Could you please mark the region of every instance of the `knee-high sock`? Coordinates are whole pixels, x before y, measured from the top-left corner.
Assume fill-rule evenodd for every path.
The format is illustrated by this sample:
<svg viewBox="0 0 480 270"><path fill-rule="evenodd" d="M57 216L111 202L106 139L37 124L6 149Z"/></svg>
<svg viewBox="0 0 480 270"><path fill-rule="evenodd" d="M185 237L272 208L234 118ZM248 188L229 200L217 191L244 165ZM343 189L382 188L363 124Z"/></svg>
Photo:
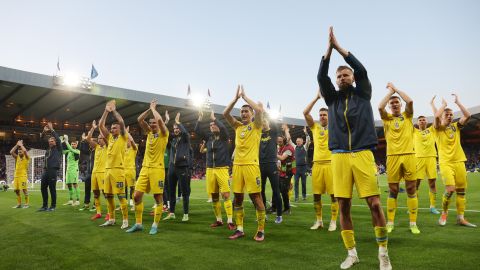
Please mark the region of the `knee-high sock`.
<svg viewBox="0 0 480 270"><path fill-rule="evenodd" d="M27 193L24 194L25 201L25 205L29 205L29 194Z"/></svg>
<svg viewBox="0 0 480 270"><path fill-rule="evenodd" d="M442 203L442 208L444 213L447 213L448 211L448 209L450 202L451 197L453 193L450 193L446 192L443 194Z"/></svg>
<svg viewBox="0 0 480 270"><path fill-rule="evenodd" d="M142 224L143 216L144 205L143 201L135 205L135 214L136 224ZM156 212L158 205L155 209Z"/></svg>
<svg viewBox="0 0 480 270"><path fill-rule="evenodd" d="M457 192L456 197L456 201L457 215L463 217L465 212L466 204L465 192Z"/></svg>
<svg viewBox="0 0 480 270"><path fill-rule="evenodd" d="M258 226L257 231L264 231L265 226L265 222L266 212L265 210L256 210L256 214L258 222Z"/></svg>
<svg viewBox="0 0 480 270"><path fill-rule="evenodd" d="M215 217L216 217L216 219L221 221L222 220L221 205L220 201L218 200L216 201L212 201L212 205Z"/></svg>
<svg viewBox="0 0 480 270"><path fill-rule="evenodd" d="M72 200L73 200L73 198L74 192L73 187L68 187L69 191L69 199Z"/></svg>
<svg viewBox="0 0 480 270"><path fill-rule="evenodd" d="M234 207L235 221L237 226L237 230L243 231L243 225L244 213L244 209L243 205L241 206L236 206Z"/></svg>
<svg viewBox="0 0 480 270"><path fill-rule="evenodd" d="M314 201L314 207L316 216L316 220L318 221L322 221L322 204L321 200L317 201Z"/></svg>
<svg viewBox="0 0 480 270"><path fill-rule="evenodd" d="M119 196L120 206L123 220L127 220L128 218L128 204L126 199L123 194L123 196Z"/></svg>
<svg viewBox="0 0 480 270"><path fill-rule="evenodd" d="M397 198L389 197L387 200L387 216L388 222L392 222L393 224L395 217L395 215L397 207Z"/></svg>
<svg viewBox="0 0 480 270"><path fill-rule="evenodd" d="M110 220L115 220L115 205L114 198L112 197L106 197L107 202L107 206L109 217L110 215Z"/></svg>
<svg viewBox="0 0 480 270"><path fill-rule="evenodd" d="M343 230L342 229L341 234L344 244L345 248L348 250L355 248L356 245L354 237L354 231L352 230Z"/></svg>
<svg viewBox="0 0 480 270"><path fill-rule="evenodd" d="M436 204L436 192L429 191L429 197L430 203L430 207L433 207L434 208Z"/></svg>
<svg viewBox="0 0 480 270"><path fill-rule="evenodd" d="M80 199L80 188L78 185L75 189L76 197L78 202Z"/></svg>
<svg viewBox="0 0 480 270"><path fill-rule="evenodd" d="M224 207L228 220L230 220L231 221L233 216L232 201L229 199L225 199L224 203Z"/></svg>
<svg viewBox="0 0 480 270"><path fill-rule="evenodd" d="M387 247L388 243L388 233L386 227L383 227L375 226L374 231L375 229L375 233L376 241L379 247L380 246Z"/></svg>
<svg viewBox="0 0 480 270"><path fill-rule="evenodd" d="M161 203L159 205L158 203L154 210L154 224L157 225L160 221L163 211L163 207ZM143 211L143 208L142 209Z"/></svg>
<svg viewBox="0 0 480 270"><path fill-rule="evenodd" d="M407 204L409 212L409 218L410 222L416 222L417 218L418 206L418 199L415 193L412 195L408 195L407 200Z"/></svg>
<svg viewBox="0 0 480 270"><path fill-rule="evenodd" d="M339 209L338 201L334 201L336 202L332 202L331 207L331 219L332 221L336 221L338 216L338 207Z"/></svg>
<svg viewBox="0 0 480 270"><path fill-rule="evenodd" d="M100 198L98 197L99 198L94 198L94 202L96 211L97 214L101 214L101 207Z"/></svg>
<svg viewBox="0 0 480 270"><path fill-rule="evenodd" d="M21 196L19 192L18 194L16 194L17 205L21 205Z"/></svg>

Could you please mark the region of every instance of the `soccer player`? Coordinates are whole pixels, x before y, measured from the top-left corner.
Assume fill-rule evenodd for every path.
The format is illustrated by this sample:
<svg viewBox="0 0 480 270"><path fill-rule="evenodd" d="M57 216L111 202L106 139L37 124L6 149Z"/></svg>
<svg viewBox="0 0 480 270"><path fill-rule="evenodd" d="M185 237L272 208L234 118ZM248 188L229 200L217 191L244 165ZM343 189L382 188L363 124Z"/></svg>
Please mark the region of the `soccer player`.
<svg viewBox="0 0 480 270"><path fill-rule="evenodd" d="M128 191L131 191L129 196L130 200L130 206L132 206L131 210L135 210L133 199L133 193L135 188L136 170L136 158L138 147L133 138L129 132L129 126L126 129L128 135L128 139L126 151L125 156L125 174L127 186L126 187L126 195L128 195Z"/></svg>
<svg viewBox="0 0 480 270"><path fill-rule="evenodd" d="M63 205L69 205L76 206L80 205L80 190L78 186L78 173L79 175L78 161L80 157L80 150L77 149L78 141L73 141L70 145L67 134L63 136L63 141L65 144L67 149L63 150L63 154L65 154L67 158L66 181L67 186L69 191L69 201ZM74 203L73 198L75 192L76 200Z"/></svg>
<svg viewBox="0 0 480 270"><path fill-rule="evenodd" d="M103 192L104 188L105 176L105 168L107 156L107 141L103 135L99 134L96 141L92 139L93 134L97 126L96 121L94 120L85 140L87 141L92 149L94 149L94 160L93 167L91 175L92 180L91 181L92 189L94 196L94 202L96 214L91 217L91 220L95 220L101 218L102 216L100 197L100 192Z"/></svg>
<svg viewBox="0 0 480 270"><path fill-rule="evenodd" d="M329 148L332 152L332 170L334 182L334 193L339 203L340 215L341 233L344 244L348 251L348 256L340 266L343 269L347 269L359 262L355 242L352 219L350 213L353 184L355 184L359 197L365 199L370 209L377 242L379 249L380 270L392 269L387 248L388 237L385 219L381 205L379 194L380 194L374 171L374 159L372 151L377 144L377 140L372 109L370 101L372 90L371 84L368 78L366 69L351 53L340 46L335 37L331 26L327 51L322 59L317 77L320 87L321 94L329 108L328 115L330 120L328 130ZM340 53L348 64L352 67L354 71L348 66L339 66L336 73L336 82L339 88L337 92L328 75L330 57L333 49Z"/></svg>
<svg viewBox="0 0 480 270"><path fill-rule="evenodd" d="M465 165L466 157L461 144L460 129L463 128L471 117L470 113L459 100L457 94L452 94L454 97L454 102L459 108L463 115L457 122L453 122L453 111L447 107L446 101L442 98L442 105L435 113L434 125L436 141L438 147L440 172L445 184L445 192L442 201L442 212L438 225L445 226L447 221L448 209L452 195L456 191L457 224L462 226L473 227L478 227L467 221L464 217L465 207L466 209L465 195L467 184L466 168Z"/></svg>
<svg viewBox="0 0 480 270"><path fill-rule="evenodd" d="M160 115L156 110L157 100L155 99L150 102L150 107L137 118L138 122L143 131L147 133L146 146L142 167L135 188L134 198L135 204L135 211L136 223L125 232L130 233L143 230L142 220L143 216L144 204L142 200L144 193L152 193L156 203L154 211L154 220L149 235L157 234L158 224L162 214L163 190L165 179L165 173L164 154L168 140L169 135L168 130ZM152 112L153 118L149 119L148 123L144 120Z"/></svg>
<svg viewBox="0 0 480 270"><path fill-rule="evenodd" d="M171 144L168 175L170 204L169 214L163 219L166 220L175 219L176 194L177 182L180 186L181 192L183 199L183 208L184 214L182 219L183 223L189 220L189 198L191 190L190 191L191 171L190 166L192 165L191 156L190 136L186 129L180 122L180 113L177 113L175 119L175 123L173 127L174 133L174 137L171 141Z"/></svg>
<svg viewBox="0 0 480 270"><path fill-rule="evenodd" d="M235 130L235 143L234 160L232 172L234 199L234 211L237 228L233 235L228 238L233 240L244 236L243 225L244 213L243 202L245 188L256 208L258 227L254 239L259 242L264 240L264 230L266 213L261 194L261 178L259 164L259 149L262 129L263 113L263 105L260 103L256 103L246 96L243 87L239 85L234 99L224 110L223 115L229 123ZM241 107L241 121L237 120L230 114L237 101L242 98L248 103Z"/></svg>
<svg viewBox="0 0 480 270"><path fill-rule="evenodd" d="M12 208L22 208L21 204L21 200L20 189L24 193L25 203L23 208L29 208L29 197L27 187L27 181L28 183L27 176L28 166L30 158L29 157L26 149L23 144L23 140L19 140L15 146L11 149L10 153L16 162L15 166L14 181L14 191L16 194L17 201L17 205Z"/></svg>
<svg viewBox="0 0 480 270"><path fill-rule="evenodd" d="M113 226L115 223L115 210L114 195L117 195L120 205L123 220L121 229L125 229L128 228L128 213L127 202L125 194L125 187L126 183L125 178L125 164L124 159L128 136L123 119L120 114L116 111L116 104L115 100L112 100L107 103L104 111L99 123L99 127L101 135L108 141L104 187L104 191L107 202L109 220L99 226ZM113 114L116 120L111 126L110 131L106 128L105 123L107 117L109 113Z"/></svg>
<svg viewBox="0 0 480 270"><path fill-rule="evenodd" d="M294 198L297 202L299 198L299 183L301 180L302 190L302 198L305 202L306 198L306 183L307 161L308 151L310 143L310 137L307 131L306 127L304 127L305 143L302 137L297 138L294 144L291 138L287 134L287 139L289 144L293 146L295 150L296 171L294 175Z"/></svg>
<svg viewBox="0 0 480 270"><path fill-rule="evenodd" d="M199 110L199 117L195 127L195 133L199 135L202 138L207 138L207 142L203 144L206 151L206 168L207 189L211 196L213 209L216 219L216 221L209 226L213 228L218 227L223 225L223 222L221 210L221 204L219 200L219 193L221 193L224 203L224 207L227 217L228 230L234 230L235 226L233 223L233 211L232 202L230 198L229 171L229 167L231 163L230 158L230 152L228 131L224 124L216 118L212 110L210 114L209 133L206 135L200 126L203 116L203 112Z"/></svg>
<svg viewBox="0 0 480 270"><path fill-rule="evenodd" d="M435 145L434 126L427 127L428 122L425 116L419 116L417 119L418 130L416 127L414 135L415 142L416 172L417 183L416 185L417 195L418 197L418 192L421 181L425 179L425 176L428 180L429 188L430 212L433 214L441 214L436 208L436 181L437 173L436 162L437 152Z"/></svg>
<svg viewBox="0 0 480 270"><path fill-rule="evenodd" d="M418 210L418 201L416 189L416 162L414 146L413 104L413 100L404 92L395 87L390 81L387 85L388 93L381 101L378 107L380 115L384 125L384 130L387 147L387 163L386 165L389 188L389 196L387 200L387 229L390 234L394 228L394 220L397 207L397 198L399 191L399 183L403 178L405 181L407 196L407 203L410 223L409 227L412 234L419 234L420 232L416 223ZM402 113L402 99L406 104L405 110ZM391 113L390 115L385 109L387 102ZM398 96L394 95L396 92Z"/></svg>
<svg viewBox="0 0 480 270"><path fill-rule="evenodd" d="M87 157L85 160L86 166L86 177L82 180L84 180L84 206L78 210L80 211L85 211L90 209L91 191L91 183L92 171L94 164L94 148L90 147L89 143L86 140L86 134L82 133L80 142L78 148L81 154L80 157L83 155Z"/></svg>
<svg viewBox="0 0 480 270"><path fill-rule="evenodd" d="M311 111L316 103L321 97L320 92L318 92L316 97L308 104L303 113L307 124L312 132L314 147L312 173L312 187L314 199L314 206L316 217L316 222L309 228L312 230L316 230L323 227L322 206L321 195L326 193L330 195L331 201L331 216L328 231L335 231L337 227L336 222L338 214L338 202L334 195L331 155L329 148L328 108L321 108L319 111L319 123L316 124L311 114Z"/></svg>

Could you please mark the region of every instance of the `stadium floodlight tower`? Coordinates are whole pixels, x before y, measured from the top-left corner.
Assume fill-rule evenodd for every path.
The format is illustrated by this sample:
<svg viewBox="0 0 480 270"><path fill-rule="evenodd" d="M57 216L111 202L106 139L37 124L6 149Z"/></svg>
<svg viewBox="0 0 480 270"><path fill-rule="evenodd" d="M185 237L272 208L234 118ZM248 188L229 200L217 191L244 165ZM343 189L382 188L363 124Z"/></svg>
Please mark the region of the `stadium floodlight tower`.
<svg viewBox="0 0 480 270"><path fill-rule="evenodd" d="M54 85L59 85L71 87L77 87L90 90L93 86L93 83L89 77L87 77L81 76L76 73L71 72L68 72L64 73L60 73L53 76L53 79Z"/></svg>
<svg viewBox="0 0 480 270"><path fill-rule="evenodd" d="M281 114L280 110L271 109L267 109L268 117L273 120L278 121L282 121L283 119L283 118Z"/></svg>
<svg viewBox="0 0 480 270"><path fill-rule="evenodd" d="M211 96L205 96L197 92L193 93L190 92L190 89L187 95L188 97L187 102L187 106L191 106L201 110L205 110L207 111L211 110L211 107L212 103L210 97Z"/></svg>

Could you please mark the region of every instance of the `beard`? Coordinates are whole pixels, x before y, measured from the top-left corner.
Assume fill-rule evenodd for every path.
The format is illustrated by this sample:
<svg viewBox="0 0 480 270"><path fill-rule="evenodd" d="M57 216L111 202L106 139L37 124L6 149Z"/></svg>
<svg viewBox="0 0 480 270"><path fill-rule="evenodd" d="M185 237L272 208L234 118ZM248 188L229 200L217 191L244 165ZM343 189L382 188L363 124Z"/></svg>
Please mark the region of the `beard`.
<svg viewBox="0 0 480 270"><path fill-rule="evenodd" d="M347 90L350 86L351 88L352 84L346 83L340 83L339 86L339 90Z"/></svg>

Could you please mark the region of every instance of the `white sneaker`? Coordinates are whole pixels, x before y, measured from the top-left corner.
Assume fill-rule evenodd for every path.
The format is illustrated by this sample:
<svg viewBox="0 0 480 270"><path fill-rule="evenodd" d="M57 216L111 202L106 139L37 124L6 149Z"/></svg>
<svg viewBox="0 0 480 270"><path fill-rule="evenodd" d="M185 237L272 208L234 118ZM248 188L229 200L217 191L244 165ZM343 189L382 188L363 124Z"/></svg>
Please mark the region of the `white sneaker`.
<svg viewBox="0 0 480 270"><path fill-rule="evenodd" d="M130 210L133 211L135 211L135 206L133 206L135 205L131 206Z"/></svg>
<svg viewBox="0 0 480 270"><path fill-rule="evenodd" d="M378 256L380 263L380 270L392 270L392 268L388 254L379 254Z"/></svg>
<svg viewBox="0 0 480 270"><path fill-rule="evenodd" d="M157 206L157 204L154 204L152 207L152 209L155 209Z"/></svg>
<svg viewBox="0 0 480 270"><path fill-rule="evenodd" d="M310 227L311 230L316 230L320 228L323 228L324 227L323 222L324 221L316 221L313 226Z"/></svg>
<svg viewBox="0 0 480 270"><path fill-rule="evenodd" d="M134 206L134 202L133 199L130 199L129 202L130 206Z"/></svg>
<svg viewBox="0 0 480 270"><path fill-rule="evenodd" d="M212 202L212 199L210 198L205 202L210 203Z"/></svg>
<svg viewBox="0 0 480 270"><path fill-rule="evenodd" d="M337 227L336 222L337 221L331 220L329 226L328 231L336 231Z"/></svg>
<svg viewBox="0 0 480 270"><path fill-rule="evenodd" d="M80 200L79 202L78 200L74 202L73 206L79 206L80 204Z"/></svg>
<svg viewBox="0 0 480 270"><path fill-rule="evenodd" d="M109 220L104 223L98 226L103 227L111 226L115 225L115 220Z"/></svg>
<svg viewBox="0 0 480 270"><path fill-rule="evenodd" d="M189 221L189 217L188 214L184 214L182 219L182 223L183 222Z"/></svg>
<svg viewBox="0 0 480 270"><path fill-rule="evenodd" d="M174 213L170 213L164 218L162 219L164 220L172 220L176 218Z"/></svg>
<svg viewBox="0 0 480 270"><path fill-rule="evenodd" d="M127 229L129 226L128 220L123 220L122 224L121 229Z"/></svg>
<svg viewBox="0 0 480 270"><path fill-rule="evenodd" d="M67 201L69 202L62 204L66 206L67 205L73 205L73 201L71 200Z"/></svg>
<svg viewBox="0 0 480 270"><path fill-rule="evenodd" d="M341 263L340 268L343 269L348 269L352 267L354 265L359 263L359 259L358 256L356 256L348 255L346 259Z"/></svg>

